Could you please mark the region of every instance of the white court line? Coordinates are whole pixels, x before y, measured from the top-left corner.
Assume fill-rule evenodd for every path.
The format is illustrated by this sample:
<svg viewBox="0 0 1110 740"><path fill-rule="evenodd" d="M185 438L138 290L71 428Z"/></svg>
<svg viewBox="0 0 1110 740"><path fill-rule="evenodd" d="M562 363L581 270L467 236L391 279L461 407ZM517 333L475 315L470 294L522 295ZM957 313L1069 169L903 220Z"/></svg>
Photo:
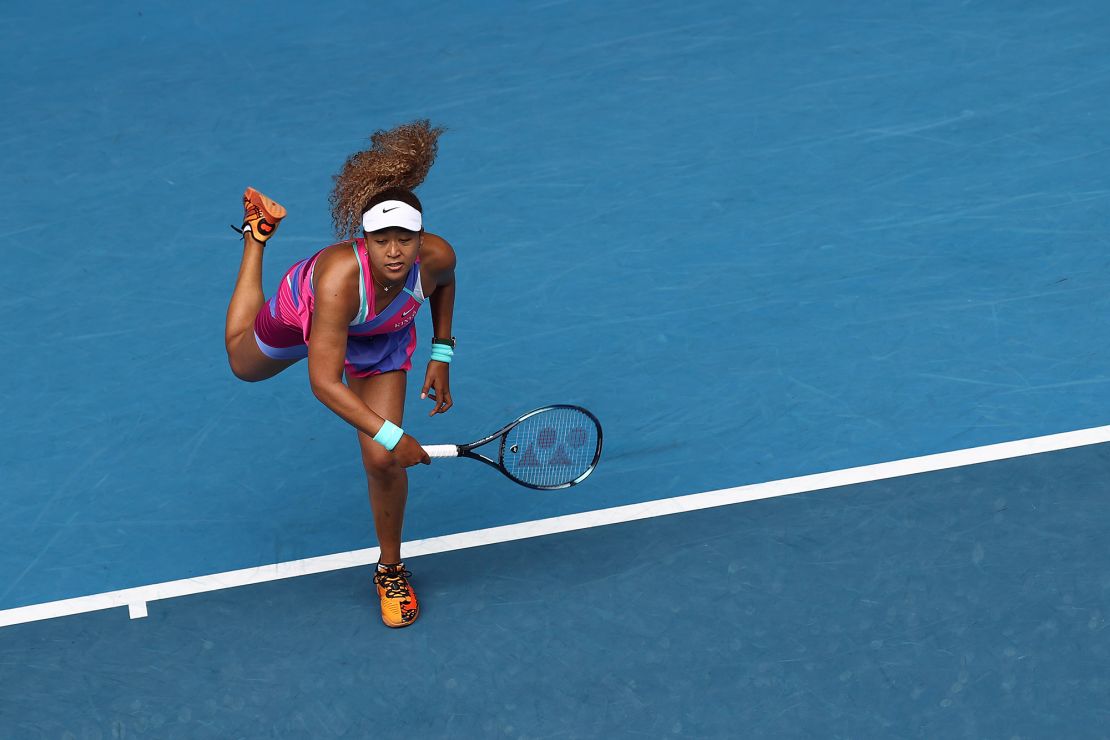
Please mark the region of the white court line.
<svg viewBox="0 0 1110 740"><path fill-rule="evenodd" d="M926 456L610 508L407 542L402 547L405 559L421 556L727 505L923 473L1073 448L1110 441L1110 425L1089 429ZM146 617L148 602L376 563L379 548L366 549L279 563L15 608L0 611L0 627L126 606L132 619Z"/></svg>

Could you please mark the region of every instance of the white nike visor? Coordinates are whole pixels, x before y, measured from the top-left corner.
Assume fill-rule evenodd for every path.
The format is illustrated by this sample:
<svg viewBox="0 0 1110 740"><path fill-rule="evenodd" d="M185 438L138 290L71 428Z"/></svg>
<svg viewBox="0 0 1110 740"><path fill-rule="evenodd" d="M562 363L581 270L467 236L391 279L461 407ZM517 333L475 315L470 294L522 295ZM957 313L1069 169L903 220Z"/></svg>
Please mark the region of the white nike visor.
<svg viewBox="0 0 1110 740"><path fill-rule="evenodd" d="M420 212L408 204L398 200L388 200L375 205L362 215L362 225L365 232L372 232L391 227L397 227L416 232L422 230L422 216Z"/></svg>

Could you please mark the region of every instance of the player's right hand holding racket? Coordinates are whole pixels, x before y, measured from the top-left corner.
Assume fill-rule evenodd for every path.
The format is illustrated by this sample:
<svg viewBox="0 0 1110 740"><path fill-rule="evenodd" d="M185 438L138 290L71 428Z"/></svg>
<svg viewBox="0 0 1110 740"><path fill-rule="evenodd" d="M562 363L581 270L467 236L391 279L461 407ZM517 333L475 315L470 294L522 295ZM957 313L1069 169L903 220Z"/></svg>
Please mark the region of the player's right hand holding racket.
<svg viewBox="0 0 1110 740"><path fill-rule="evenodd" d="M416 439L408 434L404 434L398 442L392 452L395 460L397 464L405 468L418 464L430 464L431 460L429 455Z"/></svg>

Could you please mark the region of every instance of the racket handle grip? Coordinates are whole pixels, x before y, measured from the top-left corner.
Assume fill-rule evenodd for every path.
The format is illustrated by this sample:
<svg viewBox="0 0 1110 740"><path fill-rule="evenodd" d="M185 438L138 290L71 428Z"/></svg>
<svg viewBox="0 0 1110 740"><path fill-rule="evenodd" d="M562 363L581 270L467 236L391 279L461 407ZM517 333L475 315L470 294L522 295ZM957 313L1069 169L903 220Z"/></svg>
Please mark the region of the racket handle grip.
<svg viewBox="0 0 1110 740"><path fill-rule="evenodd" d="M422 447L431 458L445 458L458 456L458 446L453 444L445 445L427 445Z"/></svg>

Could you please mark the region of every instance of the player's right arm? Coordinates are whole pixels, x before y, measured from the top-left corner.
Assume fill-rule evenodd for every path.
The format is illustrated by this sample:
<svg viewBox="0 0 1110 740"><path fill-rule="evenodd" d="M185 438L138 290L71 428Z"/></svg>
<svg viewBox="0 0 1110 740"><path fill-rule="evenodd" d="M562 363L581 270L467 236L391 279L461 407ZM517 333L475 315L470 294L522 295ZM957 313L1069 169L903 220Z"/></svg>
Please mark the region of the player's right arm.
<svg viewBox="0 0 1110 740"><path fill-rule="evenodd" d="M330 260L322 254L316 268L315 301L309 345L308 362L309 381L314 395L328 408L363 433L374 438L386 422L343 382L343 374L349 323L357 315L359 304L357 277L352 273L359 268L353 260ZM406 434L392 451L398 463L404 467L431 461L415 439Z"/></svg>

